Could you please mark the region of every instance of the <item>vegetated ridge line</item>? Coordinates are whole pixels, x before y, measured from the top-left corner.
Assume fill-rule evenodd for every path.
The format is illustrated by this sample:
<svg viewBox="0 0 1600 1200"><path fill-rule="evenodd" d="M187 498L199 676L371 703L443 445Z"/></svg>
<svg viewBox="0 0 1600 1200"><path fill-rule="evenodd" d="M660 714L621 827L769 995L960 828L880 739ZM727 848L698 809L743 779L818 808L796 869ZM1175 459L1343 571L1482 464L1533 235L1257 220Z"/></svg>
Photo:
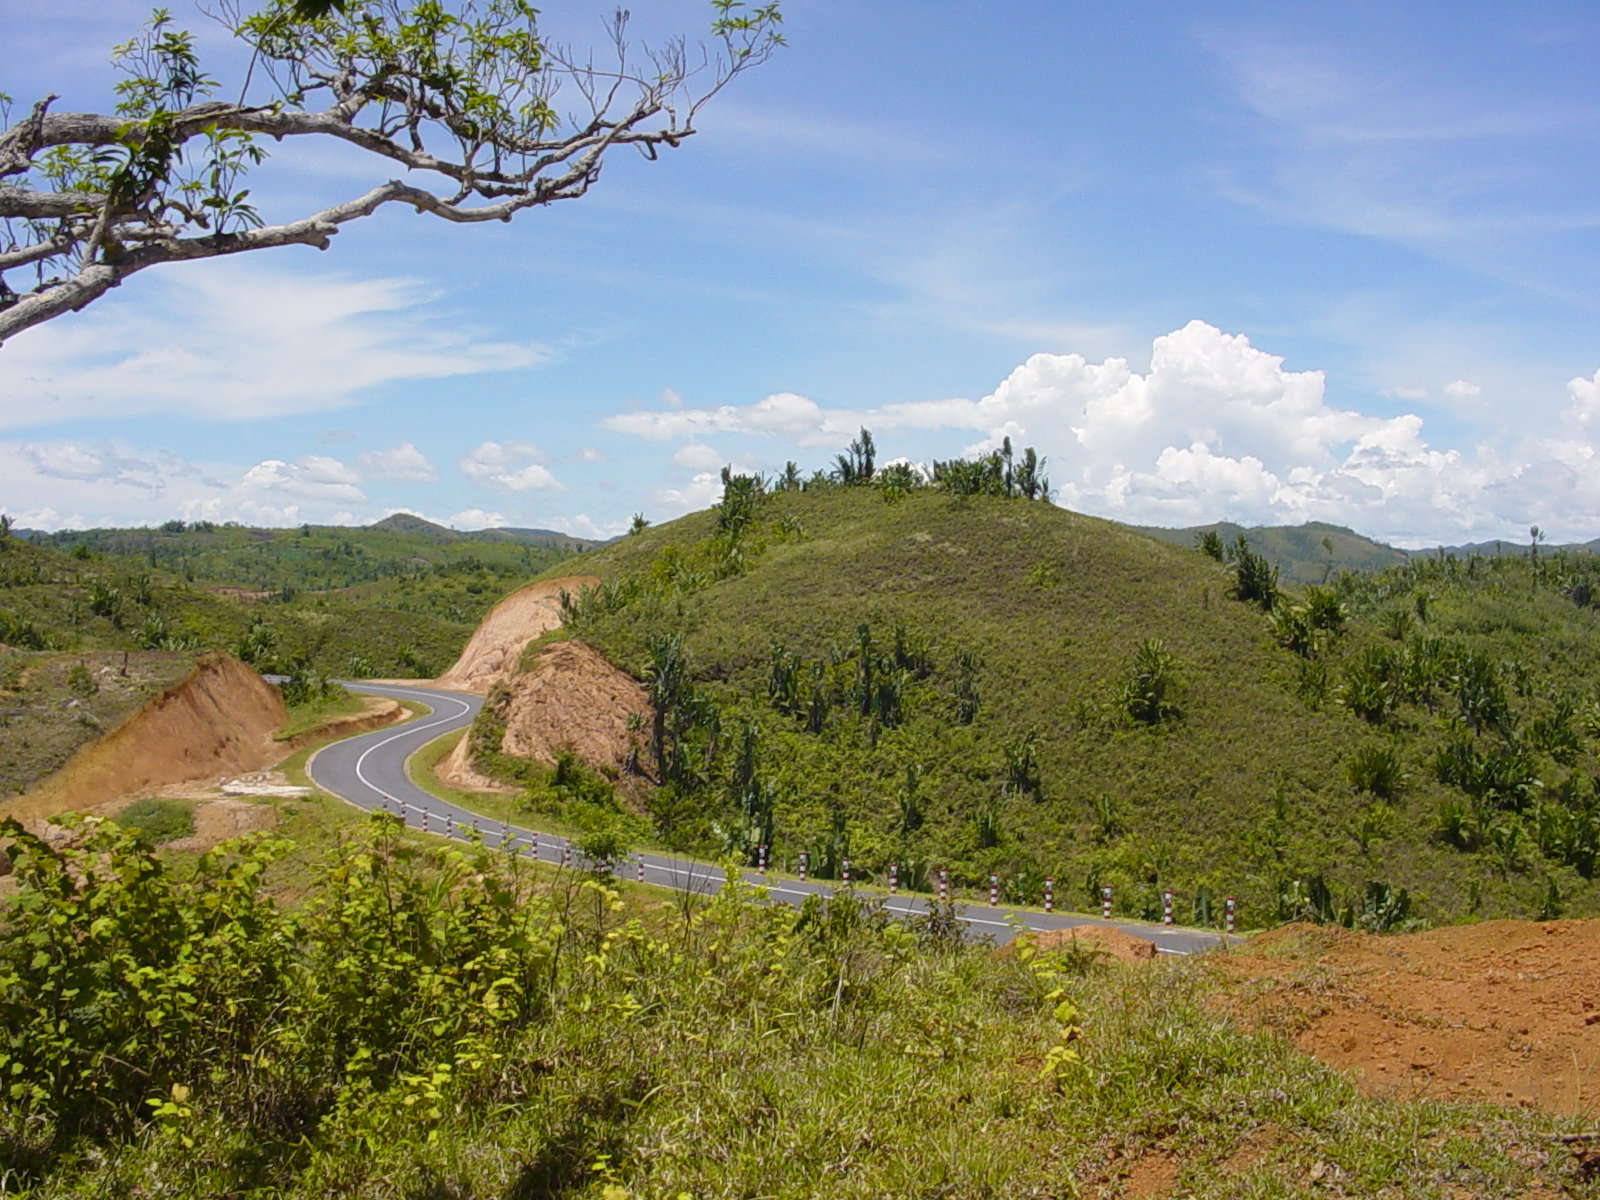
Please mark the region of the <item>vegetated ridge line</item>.
<svg viewBox="0 0 1600 1200"><path fill-rule="evenodd" d="M469 725L484 702L481 696L438 689L369 682L345 683L351 690L424 705L429 715L399 727L357 734L321 747L307 763L307 774L319 788L362 810L388 812L420 830L463 839L473 830L489 845L559 866L570 865L578 850L570 840L498 821L433 796L412 782L405 769L409 756L437 737ZM1221 946L1223 935L1207 931L1123 921L1108 921L1086 915L957 903L954 914L972 930L982 930L1002 944L1022 932L1105 925L1153 942L1161 953L1188 954ZM629 877L642 865L645 882L685 891L709 893L723 884L723 871L708 864L643 851L618 868L618 876ZM826 882L767 876L747 870L744 881L764 888L776 901L798 905L811 895L831 897L835 888ZM887 911L904 916L925 915L931 901L920 896L900 894L886 904Z"/></svg>

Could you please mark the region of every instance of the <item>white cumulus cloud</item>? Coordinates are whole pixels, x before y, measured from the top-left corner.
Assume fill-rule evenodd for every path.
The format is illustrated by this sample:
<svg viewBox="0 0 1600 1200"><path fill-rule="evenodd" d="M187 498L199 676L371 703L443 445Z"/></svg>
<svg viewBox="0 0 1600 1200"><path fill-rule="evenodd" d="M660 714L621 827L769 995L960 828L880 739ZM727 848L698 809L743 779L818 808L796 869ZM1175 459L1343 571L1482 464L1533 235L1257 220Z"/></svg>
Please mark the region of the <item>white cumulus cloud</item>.
<svg viewBox="0 0 1600 1200"><path fill-rule="evenodd" d="M727 461L723 455L712 447L702 443L690 443L679 448L672 454L672 463L692 471L704 472L718 469Z"/></svg>
<svg viewBox="0 0 1600 1200"><path fill-rule="evenodd" d="M655 499L677 512L714 502L719 484L695 439L711 433L773 438L797 446L842 446L861 424L877 432L881 449L892 431L950 431L962 435L967 453L989 450L1006 437L1044 453L1058 500L1070 507L1135 523L1181 525L1222 519L1268 523L1331 520L1406 545L1496 537L1535 521L1574 539L1600 533L1600 374L1571 381L1562 437L1541 440L1486 430L1479 445L1443 447L1430 443L1417 413L1375 416L1329 404L1322 371L1287 369L1282 358L1255 347L1248 339L1197 320L1153 341L1149 371L1140 373L1119 357L1094 363L1077 354L1036 353L980 399L951 398L893 404L862 411L830 409L788 392L747 405L704 409L674 408L618 415L605 421L611 429L651 439L685 439L673 460L698 472L690 484L658 493ZM1442 389L1453 401L1477 401L1483 389L1460 378Z"/></svg>
<svg viewBox="0 0 1600 1200"><path fill-rule="evenodd" d="M462 473L499 490L514 492L533 491L565 491L565 487L544 464L547 457L537 445L524 441L484 441L457 462Z"/></svg>
<svg viewBox="0 0 1600 1200"><path fill-rule="evenodd" d="M437 469L414 444L407 442L390 448L363 453L358 460L361 468L368 477L381 479L410 482L432 482L438 479Z"/></svg>
<svg viewBox="0 0 1600 1200"><path fill-rule="evenodd" d="M473 531L503 527L508 523L503 513L487 511L480 508L471 508L451 515L445 522L448 526L460 530Z"/></svg>

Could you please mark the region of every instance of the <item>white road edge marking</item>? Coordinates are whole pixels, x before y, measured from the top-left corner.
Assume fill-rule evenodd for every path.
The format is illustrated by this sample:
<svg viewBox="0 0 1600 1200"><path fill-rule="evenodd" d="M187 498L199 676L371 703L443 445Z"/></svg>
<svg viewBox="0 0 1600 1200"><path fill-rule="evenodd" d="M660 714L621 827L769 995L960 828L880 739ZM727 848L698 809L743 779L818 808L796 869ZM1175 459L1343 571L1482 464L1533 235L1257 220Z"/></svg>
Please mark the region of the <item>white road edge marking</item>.
<svg viewBox="0 0 1600 1200"><path fill-rule="evenodd" d="M384 801L392 798L369 779L362 770L366 758L375 751L401 738L445 724L470 711L471 705L447 693L386 686L386 692L408 695L431 707L435 701L444 700L461 706L458 711L442 715L437 707L432 708L433 719L417 724L407 723L398 731L368 747L356 760L354 772L358 780ZM773 884L760 884L770 892L795 896L818 895L831 899L832 893L802 889L786 888ZM992 920L958 914L957 919L971 925L1010 929L1013 922ZM700 886L723 881L711 873L696 878L691 867L687 873L689 886L681 890L698 890ZM926 909L885 904L886 910L907 915L923 913ZM676 875L683 869L673 866L662 866L646 861L646 869ZM1158 953L1187 957L1191 952L1155 945ZM1046 931L1049 927L1023 924L1028 931ZM568 840L549 835L555 841L552 850ZM405 810L414 807L402 801L397 801ZM512 837L511 846L519 839Z"/></svg>

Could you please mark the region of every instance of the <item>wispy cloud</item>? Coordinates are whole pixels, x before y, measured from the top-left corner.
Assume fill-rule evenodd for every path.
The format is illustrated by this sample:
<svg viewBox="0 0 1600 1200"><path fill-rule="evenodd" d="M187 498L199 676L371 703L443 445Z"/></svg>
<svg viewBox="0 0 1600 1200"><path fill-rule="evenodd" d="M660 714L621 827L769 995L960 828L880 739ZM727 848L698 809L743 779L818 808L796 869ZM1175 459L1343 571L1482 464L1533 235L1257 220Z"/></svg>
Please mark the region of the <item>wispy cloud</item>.
<svg viewBox="0 0 1600 1200"><path fill-rule="evenodd" d="M419 284L402 278L362 279L300 273L258 263L215 261L182 266L168 274L139 275L93 308L19 335L0 348L0 428L18 429L85 419L166 416L208 421L256 419L346 408L371 398L378 389L395 383L531 367L546 358L539 346L485 340L423 314L430 296Z"/></svg>

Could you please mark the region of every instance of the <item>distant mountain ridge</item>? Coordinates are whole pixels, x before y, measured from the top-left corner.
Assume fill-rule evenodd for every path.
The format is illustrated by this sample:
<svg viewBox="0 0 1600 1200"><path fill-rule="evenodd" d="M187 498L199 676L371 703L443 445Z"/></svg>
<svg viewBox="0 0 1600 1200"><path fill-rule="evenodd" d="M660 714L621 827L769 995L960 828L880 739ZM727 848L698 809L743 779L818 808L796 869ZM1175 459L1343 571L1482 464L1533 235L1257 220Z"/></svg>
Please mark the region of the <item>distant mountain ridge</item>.
<svg viewBox="0 0 1600 1200"><path fill-rule="evenodd" d="M1487 557L1510 555L1526 556L1530 541L1499 540L1412 550L1390 546L1345 527L1324 522L1310 522L1297 526L1243 526L1229 521L1179 528L1132 526L1141 532L1170 543L1193 547L1201 534L1214 530L1228 544L1243 533L1249 546L1278 566L1281 581L1294 584L1317 584L1345 570L1370 571L1402 563L1412 558L1451 555L1462 558L1475 554ZM1540 553L1574 552L1600 554L1600 537L1584 543L1540 544Z"/></svg>

